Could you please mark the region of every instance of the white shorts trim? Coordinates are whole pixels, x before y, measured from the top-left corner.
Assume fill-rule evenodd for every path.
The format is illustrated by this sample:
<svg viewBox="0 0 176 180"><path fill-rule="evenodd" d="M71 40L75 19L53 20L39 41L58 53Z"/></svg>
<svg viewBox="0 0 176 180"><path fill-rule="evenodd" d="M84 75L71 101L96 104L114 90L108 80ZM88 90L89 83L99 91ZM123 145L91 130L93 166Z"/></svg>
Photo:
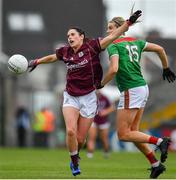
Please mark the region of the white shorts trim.
<svg viewBox="0 0 176 180"><path fill-rule="evenodd" d="M73 107L77 109L80 109L76 106L71 104L63 104L63 107Z"/></svg>
<svg viewBox="0 0 176 180"><path fill-rule="evenodd" d="M128 109L137 108L141 108L145 107L149 94L149 90L147 85L143 86L132 88L126 91L121 92L121 93L117 109Z"/></svg>
<svg viewBox="0 0 176 180"><path fill-rule="evenodd" d="M91 126L95 128L102 129L108 129L110 126L110 124L111 123L107 122L103 124L98 124L95 122L93 122Z"/></svg>
<svg viewBox="0 0 176 180"><path fill-rule="evenodd" d="M92 92L88 94L81 96L75 96L77 97L69 95L65 90L63 94L64 99L63 103L63 107L73 107L79 110L80 111L80 115L83 117L87 118L91 118L95 117L95 116L97 112L97 97L95 91Z"/></svg>

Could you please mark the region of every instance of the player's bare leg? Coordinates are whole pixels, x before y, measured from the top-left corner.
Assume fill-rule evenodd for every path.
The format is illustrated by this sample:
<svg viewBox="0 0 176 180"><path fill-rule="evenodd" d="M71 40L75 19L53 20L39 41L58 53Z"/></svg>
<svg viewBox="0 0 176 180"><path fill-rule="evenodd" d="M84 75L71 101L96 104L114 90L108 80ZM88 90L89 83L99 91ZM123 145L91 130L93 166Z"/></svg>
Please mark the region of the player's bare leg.
<svg viewBox="0 0 176 180"><path fill-rule="evenodd" d="M133 132L134 130L134 133L130 133L134 135L135 134L136 136L137 137L142 134L144 139L143 142L142 142L137 139L138 140L133 140L131 137L131 142L133 142L140 151L144 154L151 164L152 167L151 170L150 178L156 178L162 173L166 170L165 169L164 165L159 162L156 158L154 153L146 143L149 143L151 138L149 135L149 140L146 142L145 138L147 138L144 133L140 133L139 131L139 126L141 118L143 114L144 109L143 108L139 109L135 109L128 111L127 120L128 118L127 124L123 123L124 131L128 131ZM156 138L161 144L162 140L161 142L160 138ZM128 126L130 129L130 130L127 128ZM139 132L139 133L135 133L137 132ZM126 128L127 130L124 129ZM151 137L154 138L156 137Z"/></svg>
<svg viewBox="0 0 176 180"><path fill-rule="evenodd" d="M78 149L78 153L80 149L84 146L86 138L88 134L88 132L92 123L94 118L87 118L80 116L78 122L77 133Z"/></svg>
<svg viewBox="0 0 176 180"><path fill-rule="evenodd" d="M66 128L66 140L67 146L69 150L71 159L70 167L72 171L72 174L75 176L79 174L80 174L80 169L78 167L79 163L78 150L77 133L77 124L79 117L79 110L73 107L63 107L63 112Z"/></svg>
<svg viewBox="0 0 176 180"><path fill-rule="evenodd" d="M103 144L104 154L106 158L109 156L109 136L108 138L109 133L109 129L107 128L103 129L100 129L100 137Z"/></svg>
<svg viewBox="0 0 176 180"><path fill-rule="evenodd" d="M161 152L161 156L160 158L161 162L165 162L167 158L168 151L168 147L170 143L170 138L161 138L163 139L154 137L151 136L149 140L149 143L152 143L153 140L153 144L156 144L158 148L158 150L159 148ZM131 129L135 131L139 131L139 126L144 110L144 108L140 108L137 113L135 118L132 124L132 125ZM139 145L143 149L141 149L146 156L149 152L150 150L149 146L147 149L147 147L145 147L149 145L143 145L143 146ZM144 146L144 148L142 147Z"/></svg>
<svg viewBox="0 0 176 180"><path fill-rule="evenodd" d="M92 158L93 157L93 153L95 148L97 133L97 127L93 127L91 126L89 130L89 133L87 145L87 156L88 158Z"/></svg>
<svg viewBox="0 0 176 180"><path fill-rule="evenodd" d="M79 116L79 110L75 108L71 107L65 107L63 108L63 112L66 128L66 141L68 148L70 152L73 152L78 150L78 145L76 131L77 133L77 123Z"/></svg>
<svg viewBox="0 0 176 180"><path fill-rule="evenodd" d="M132 131L139 131L139 127L140 123L144 110L144 108L140 108L142 109L139 109L132 123L131 128ZM139 150L145 155L147 155L152 152L151 148L146 144L144 143L140 143L134 142L134 143Z"/></svg>
<svg viewBox="0 0 176 180"><path fill-rule="evenodd" d="M156 178L165 171L165 169L164 165L159 162L156 158L156 156L154 152L149 146L148 144L144 143L134 143L139 150L144 154L150 163L151 165L151 171L150 178ZM139 131L139 127L140 123L144 110L144 108L140 108L142 109L139 109L135 118L132 125L131 130Z"/></svg>
<svg viewBox="0 0 176 180"><path fill-rule="evenodd" d="M117 117L117 131L119 139L123 141L132 142L147 143L156 144L158 143L157 140L163 141L162 140L161 138L151 139L151 136L139 131L132 131L131 128L133 122L137 114L138 110L137 108L135 109L122 109L118 110Z"/></svg>

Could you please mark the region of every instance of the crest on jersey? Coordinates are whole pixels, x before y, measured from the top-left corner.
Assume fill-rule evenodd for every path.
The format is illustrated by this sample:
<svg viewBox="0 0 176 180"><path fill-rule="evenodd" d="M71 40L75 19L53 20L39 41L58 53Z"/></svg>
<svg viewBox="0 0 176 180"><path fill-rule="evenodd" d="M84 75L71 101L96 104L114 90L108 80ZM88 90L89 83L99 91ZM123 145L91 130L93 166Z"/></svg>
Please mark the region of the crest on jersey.
<svg viewBox="0 0 176 180"><path fill-rule="evenodd" d="M82 52L83 51L79 52L78 56L81 57L83 57L84 53Z"/></svg>

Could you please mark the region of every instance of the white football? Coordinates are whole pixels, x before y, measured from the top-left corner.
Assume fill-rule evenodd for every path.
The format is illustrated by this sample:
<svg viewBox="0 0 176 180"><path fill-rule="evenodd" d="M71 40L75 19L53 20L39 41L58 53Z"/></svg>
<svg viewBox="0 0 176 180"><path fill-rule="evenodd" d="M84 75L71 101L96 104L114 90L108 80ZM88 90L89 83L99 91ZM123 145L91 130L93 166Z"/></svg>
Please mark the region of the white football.
<svg viewBox="0 0 176 180"><path fill-rule="evenodd" d="M25 72L26 70L27 72L28 66L28 62L26 58L22 55L18 54L14 54L16 55L11 56L8 61L8 69L12 72L16 74L21 74Z"/></svg>

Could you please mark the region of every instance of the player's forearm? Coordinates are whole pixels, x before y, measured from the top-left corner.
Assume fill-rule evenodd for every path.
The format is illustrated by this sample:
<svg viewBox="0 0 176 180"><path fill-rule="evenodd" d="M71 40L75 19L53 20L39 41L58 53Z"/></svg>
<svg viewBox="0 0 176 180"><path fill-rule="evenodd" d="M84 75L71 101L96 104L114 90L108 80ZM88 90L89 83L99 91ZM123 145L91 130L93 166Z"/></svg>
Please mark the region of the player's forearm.
<svg viewBox="0 0 176 180"><path fill-rule="evenodd" d="M108 71L106 75L105 73L105 76L102 81L101 85L104 86L113 79L116 73L117 72L114 72Z"/></svg>
<svg viewBox="0 0 176 180"><path fill-rule="evenodd" d="M160 49L157 53L161 61L162 65L164 69L167 68L168 68L168 59L164 49L162 48L160 48Z"/></svg>
<svg viewBox="0 0 176 180"><path fill-rule="evenodd" d="M56 55L55 54L51 54L53 55L50 55L37 59L37 64L42 64L55 62L57 59Z"/></svg>
<svg viewBox="0 0 176 180"><path fill-rule="evenodd" d="M113 41L126 32L129 28L129 25L126 20L125 23L121 26L119 27L111 33L110 41Z"/></svg>
<svg viewBox="0 0 176 180"><path fill-rule="evenodd" d="M168 67L168 61L166 53L163 47L154 43L147 43L147 45L144 50L145 51L151 52L155 52L158 56L159 57L161 62L164 69Z"/></svg>
<svg viewBox="0 0 176 180"><path fill-rule="evenodd" d="M115 30L109 35L102 39L100 42L101 49L103 49L108 48L106 47L110 44L116 39L123 34L128 30L129 26L127 22L124 23L124 24Z"/></svg>

